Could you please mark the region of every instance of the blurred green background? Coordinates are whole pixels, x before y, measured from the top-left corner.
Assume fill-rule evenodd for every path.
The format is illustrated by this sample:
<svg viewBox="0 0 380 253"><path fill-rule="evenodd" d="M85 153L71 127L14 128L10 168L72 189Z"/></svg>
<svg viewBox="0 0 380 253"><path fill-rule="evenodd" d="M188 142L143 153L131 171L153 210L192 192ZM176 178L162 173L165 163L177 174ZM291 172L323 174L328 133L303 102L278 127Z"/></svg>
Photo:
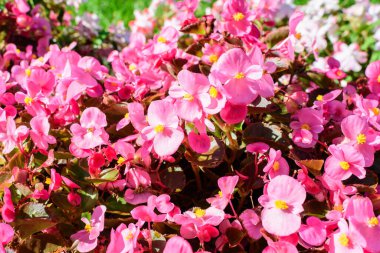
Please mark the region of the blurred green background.
<svg viewBox="0 0 380 253"><path fill-rule="evenodd" d="M149 6L151 0L88 0L87 2L81 5L79 9L79 13L88 12L96 13L99 17L100 25L104 28L108 27L111 23L116 23L120 20L124 22L127 27L129 20L134 19L133 11L136 9L140 10L145 8Z"/></svg>

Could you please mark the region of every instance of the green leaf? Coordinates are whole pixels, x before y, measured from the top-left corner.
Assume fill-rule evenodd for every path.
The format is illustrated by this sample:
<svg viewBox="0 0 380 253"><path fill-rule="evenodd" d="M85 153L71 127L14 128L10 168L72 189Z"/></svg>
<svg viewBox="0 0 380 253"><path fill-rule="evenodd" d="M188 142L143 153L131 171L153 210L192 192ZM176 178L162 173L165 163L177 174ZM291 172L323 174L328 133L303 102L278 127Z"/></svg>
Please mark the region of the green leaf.
<svg viewBox="0 0 380 253"><path fill-rule="evenodd" d="M19 250L18 248L18 252L29 253L41 253L62 252L66 252L65 249L65 245L63 244L65 240L62 238L57 237L57 235L45 234L40 234L36 235L33 235L30 239L26 240L21 244Z"/></svg>
<svg viewBox="0 0 380 253"><path fill-rule="evenodd" d="M107 212L115 213L123 215L128 215L133 208L133 206L132 206L125 201L124 197L116 196L110 196L105 203L105 205L107 208Z"/></svg>
<svg viewBox="0 0 380 253"><path fill-rule="evenodd" d="M119 174L119 170L115 168L110 168L102 171L99 178L86 178L86 180L95 184L99 184L107 182L113 182L118 178Z"/></svg>
<svg viewBox="0 0 380 253"><path fill-rule="evenodd" d="M20 236L25 239L35 233L51 227L57 224L54 222L48 219L40 218L33 218L31 219L17 219L15 222L15 229L19 231Z"/></svg>
<svg viewBox="0 0 380 253"><path fill-rule="evenodd" d="M302 5L306 5L309 1L310 0L294 0L294 4L299 6Z"/></svg>
<svg viewBox="0 0 380 253"><path fill-rule="evenodd" d="M30 202L25 204L20 207L20 211L25 214L28 218L47 218L50 216L46 213L45 206L45 205L41 203L36 203Z"/></svg>
<svg viewBox="0 0 380 253"><path fill-rule="evenodd" d="M81 203L81 207L83 211L92 211L92 210L96 204L98 199L98 192L96 188L89 186L87 187L83 187L82 189L78 190L78 194L80 194L82 199Z"/></svg>

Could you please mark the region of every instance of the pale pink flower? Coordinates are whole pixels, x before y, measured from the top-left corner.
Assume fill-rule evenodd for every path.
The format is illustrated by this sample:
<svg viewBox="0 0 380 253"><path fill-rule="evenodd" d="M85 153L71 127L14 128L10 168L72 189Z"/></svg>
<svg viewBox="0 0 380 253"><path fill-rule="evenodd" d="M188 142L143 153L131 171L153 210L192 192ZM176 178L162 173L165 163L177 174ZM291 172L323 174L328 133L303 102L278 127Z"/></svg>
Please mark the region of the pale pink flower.
<svg viewBox="0 0 380 253"><path fill-rule="evenodd" d="M322 245L325 241L327 235L326 226L319 218L315 217L308 217L306 221L306 225L302 224L299 230L299 234L301 241L302 239L301 243L304 247L308 248L315 247Z"/></svg>
<svg viewBox="0 0 380 253"><path fill-rule="evenodd" d="M222 15L223 19L222 25L223 24L224 31L225 30L233 35L238 36L243 36L247 34L251 31L251 25L252 27L251 21L253 20L253 16L250 12L248 2L241 0L228 0L224 3Z"/></svg>
<svg viewBox="0 0 380 253"><path fill-rule="evenodd" d="M5 129L0 128L0 140L3 144L5 148L1 151L5 154L7 154L11 152L16 146L20 148L23 142L26 138L27 138L29 133L29 129L25 126L19 126L17 129L14 119L11 117L7 117Z"/></svg>
<svg viewBox="0 0 380 253"><path fill-rule="evenodd" d="M249 237L255 240L257 240L262 237L262 235L260 231L262 227L260 218L253 209L247 209L241 213L239 217L241 221L243 226L246 230L248 234Z"/></svg>
<svg viewBox="0 0 380 253"><path fill-rule="evenodd" d="M368 85L371 92L377 95L380 95L380 60L373 62L368 65L365 71L365 73L368 79Z"/></svg>
<svg viewBox="0 0 380 253"><path fill-rule="evenodd" d="M160 156L168 156L174 154L178 149L182 142L184 135L182 128L178 126L179 120L174 110L173 105L166 101L153 101L150 105L147 112L149 126L145 127L142 131L142 137L146 140L153 140L153 147L155 152Z"/></svg>
<svg viewBox="0 0 380 253"><path fill-rule="evenodd" d="M289 166L287 162L282 156L281 150L277 150L277 151L271 148L269 151L268 163L266 165L263 169L263 172L268 173L270 178L273 178L279 175L289 175Z"/></svg>
<svg viewBox="0 0 380 253"><path fill-rule="evenodd" d="M207 199L207 202L211 204L211 206L215 207L222 210L226 208L230 201L233 197L233 193L236 186L239 180L239 176L225 176L218 179L218 185L220 190L218 194L214 197L210 198Z"/></svg>
<svg viewBox="0 0 380 253"><path fill-rule="evenodd" d="M273 234L280 236L286 236L291 234L297 232L301 225L301 218L299 214L304 210L302 205L306 198L306 192L303 186L298 181L291 177L284 175L280 175L271 180L268 184L265 193L259 199L260 204L264 207L261 216L264 229Z"/></svg>
<svg viewBox="0 0 380 253"><path fill-rule="evenodd" d="M98 237L104 228L104 218L106 207L102 205L95 208L91 217L90 221L86 218L82 218L82 220L85 224L85 229L73 234L70 238L74 241L79 241L76 249L80 252L89 252L96 248L98 240Z"/></svg>
<svg viewBox="0 0 380 253"><path fill-rule="evenodd" d="M183 70L178 73L178 85L174 85L170 87L169 94L172 98L175 98L174 106L176 110L178 116L188 121L192 122L200 119L203 115L204 108L210 106L211 100L209 92L210 84L206 76L202 74L196 73L191 72L187 70Z"/></svg>
<svg viewBox="0 0 380 253"><path fill-rule="evenodd" d="M165 246L163 253L170 253L174 252L179 253L193 253L192 247L188 241L179 236L174 236L168 240Z"/></svg>
<svg viewBox="0 0 380 253"><path fill-rule="evenodd" d="M107 253L112 253L116 252L121 253L134 253L137 246L137 240L140 233L140 228L131 222L128 226L128 227L124 224L123 223L118 226L116 230L112 229L110 238L110 242L107 248Z"/></svg>
<svg viewBox="0 0 380 253"><path fill-rule="evenodd" d="M39 148L47 151L49 143L50 144L55 144L56 140L54 136L50 135L49 136L50 125L47 117L43 116L37 116L33 118L32 118L30 122L31 127L30 134L31 137L35 145Z"/></svg>
<svg viewBox="0 0 380 253"><path fill-rule="evenodd" d="M269 245L264 249L262 253L298 253L296 246L286 241L279 241L275 242L268 243Z"/></svg>
<svg viewBox="0 0 380 253"><path fill-rule="evenodd" d="M108 135L103 128L107 126L106 115L97 108L95 107L91 107L84 110L81 116L80 120L80 124L75 123L69 128L73 134L73 136L71 140L72 144L81 149L89 149L108 143Z"/></svg>
<svg viewBox="0 0 380 253"><path fill-rule="evenodd" d="M14 229L9 225L4 223L0 223L0 253L5 253L7 252L4 247L6 245L10 242L12 241L14 234Z"/></svg>
<svg viewBox="0 0 380 253"><path fill-rule="evenodd" d="M154 36L153 41L153 51L152 49L153 54L158 55L166 53L173 49L177 48L177 43L179 36L179 32L175 28L171 26L168 26L163 29L162 30L160 34Z"/></svg>
<svg viewBox="0 0 380 253"><path fill-rule="evenodd" d="M234 48L222 54L218 61L212 66L211 73L213 80L222 84L224 84L224 88L228 101L234 104L246 105L252 102L259 94L260 88L258 80L262 78L264 71L260 65L252 63L251 59L247 55L241 48Z"/></svg>
<svg viewBox="0 0 380 253"><path fill-rule="evenodd" d="M332 238L330 242L330 251L328 252L335 253L360 253L364 252L362 246L363 245L365 245L365 241L359 236L355 230L351 225L349 226L346 220L342 219L338 222L339 229L337 232L332 235Z"/></svg>
<svg viewBox="0 0 380 253"><path fill-rule="evenodd" d="M327 150L332 154L326 160L324 165L326 173L333 178L339 180L344 180L348 178L353 174L359 178L362 179L366 176L366 171L364 167L365 163L364 158L361 153L358 152L355 148L350 145L346 144L340 145L331 145Z"/></svg>

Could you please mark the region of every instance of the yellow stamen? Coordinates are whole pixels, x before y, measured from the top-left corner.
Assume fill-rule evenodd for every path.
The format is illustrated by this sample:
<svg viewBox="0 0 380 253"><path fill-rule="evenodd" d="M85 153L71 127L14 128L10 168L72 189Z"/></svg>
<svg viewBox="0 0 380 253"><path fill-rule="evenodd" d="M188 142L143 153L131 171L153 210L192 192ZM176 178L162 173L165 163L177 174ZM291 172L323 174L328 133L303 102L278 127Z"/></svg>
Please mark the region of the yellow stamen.
<svg viewBox="0 0 380 253"><path fill-rule="evenodd" d="M214 54L211 54L209 57L209 61L212 63L214 63L218 60L218 56Z"/></svg>
<svg viewBox="0 0 380 253"><path fill-rule="evenodd" d="M198 207L195 207L193 213L194 211L194 213L197 218L201 218L201 217L205 216L206 212L206 211Z"/></svg>
<svg viewBox="0 0 380 253"><path fill-rule="evenodd" d="M52 183L51 178L46 178L45 183L49 185Z"/></svg>
<svg viewBox="0 0 380 253"><path fill-rule="evenodd" d="M133 233L132 232L128 232L128 233L125 237L126 240L131 240L133 237Z"/></svg>
<svg viewBox="0 0 380 253"><path fill-rule="evenodd" d="M28 77L30 77L31 73L31 71L28 67L26 70L25 68L25 75Z"/></svg>
<svg viewBox="0 0 380 253"><path fill-rule="evenodd" d="M370 227L373 227L378 225L379 223L379 221L377 217L373 217L369 219L368 222L367 222Z"/></svg>
<svg viewBox="0 0 380 253"><path fill-rule="evenodd" d="M303 37L302 36L300 33L296 33L295 36L296 39L299 40Z"/></svg>
<svg viewBox="0 0 380 253"><path fill-rule="evenodd" d="M117 161L118 164L123 164L121 163L125 162L125 158L123 157L119 157Z"/></svg>
<svg viewBox="0 0 380 253"><path fill-rule="evenodd" d="M24 100L25 104L29 105L33 102L33 98L27 96L27 98L26 96Z"/></svg>
<svg viewBox="0 0 380 253"><path fill-rule="evenodd" d="M280 163L277 161L276 160L273 164L273 166L272 166L274 171L278 171L280 168Z"/></svg>
<svg viewBox="0 0 380 253"><path fill-rule="evenodd" d="M339 236L338 240L341 245L345 247L347 247L349 244L349 239L345 233L343 233Z"/></svg>
<svg viewBox="0 0 380 253"><path fill-rule="evenodd" d="M380 112L380 109L376 107L371 109L375 116L378 116Z"/></svg>
<svg viewBox="0 0 380 253"><path fill-rule="evenodd" d="M218 194L221 199L223 196L223 195L222 191L219 191Z"/></svg>
<svg viewBox="0 0 380 253"><path fill-rule="evenodd" d="M89 133L93 133L95 129L92 127L90 128L88 128L87 131Z"/></svg>
<svg viewBox="0 0 380 253"><path fill-rule="evenodd" d="M344 161L340 161L339 164L343 170L348 171L346 170L350 169L350 164L348 162Z"/></svg>
<svg viewBox="0 0 380 253"><path fill-rule="evenodd" d="M160 124L154 127L154 131L157 133L160 133L164 131L164 126Z"/></svg>
<svg viewBox="0 0 380 253"><path fill-rule="evenodd" d="M37 60L41 62L45 61L44 60L44 58L43 57L39 57Z"/></svg>
<svg viewBox="0 0 380 253"><path fill-rule="evenodd" d="M337 76L342 76L343 74L344 73L340 70L337 70L336 73Z"/></svg>
<svg viewBox="0 0 380 253"><path fill-rule="evenodd" d="M132 64L129 65L129 70L132 71L136 69L138 67L136 65L132 63Z"/></svg>
<svg viewBox="0 0 380 253"><path fill-rule="evenodd" d="M333 210L341 212L344 210L343 205L335 205L333 208Z"/></svg>
<svg viewBox="0 0 380 253"><path fill-rule="evenodd" d="M194 98L191 94L187 93L183 96L184 101L185 100L192 101L194 100Z"/></svg>
<svg viewBox="0 0 380 253"><path fill-rule="evenodd" d="M16 54L20 54L21 51L18 49L16 49Z"/></svg>
<svg viewBox="0 0 380 253"><path fill-rule="evenodd" d="M238 12L233 15L233 19L236 21L240 21L240 20L244 19L245 15L243 13L239 12Z"/></svg>
<svg viewBox="0 0 380 253"><path fill-rule="evenodd" d="M316 98L317 101L322 101L323 99L323 95L318 95Z"/></svg>
<svg viewBox="0 0 380 253"><path fill-rule="evenodd" d="M91 232L92 228L93 227L89 224L86 224L84 229L89 233Z"/></svg>
<svg viewBox="0 0 380 253"><path fill-rule="evenodd" d="M209 93L212 98L216 98L218 95L218 90L213 86L211 86L210 90L209 88Z"/></svg>
<svg viewBox="0 0 380 253"><path fill-rule="evenodd" d="M274 203L276 208L283 210L285 210L289 208L286 202L282 200L276 200Z"/></svg>
<svg viewBox="0 0 380 253"><path fill-rule="evenodd" d="M166 43L167 42L166 38L165 38L161 36L160 35L157 39L158 42L161 43Z"/></svg>
<svg viewBox="0 0 380 253"><path fill-rule="evenodd" d="M238 73L233 77L236 79L241 79L245 77L244 73L240 72Z"/></svg>
<svg viewBox="0 0 380 253"><path fill-rule="evenodd" d="M357 143L360 144L365 144L366 142L366 135L364 134L359 134L356 139L357 139Z"/></svg>
<svg viewBox="0 0 380 253"><path fill-rule="evenodd" d="M377 78L377 82L380 83L380 74Z"/></svg>
<svg viewBox="0 0 380 253"><path fill-rule="evenodd" d="M301 128L301 129L310 130L311 130L311 127L307 124L306 123L302 125Z"/></svg>
<svg viewBox="0 0 380 253"><path fill-rule="evenodd" d="M125 119L128 119L129 117L129 113L126 113L124 116Z"/></svg>

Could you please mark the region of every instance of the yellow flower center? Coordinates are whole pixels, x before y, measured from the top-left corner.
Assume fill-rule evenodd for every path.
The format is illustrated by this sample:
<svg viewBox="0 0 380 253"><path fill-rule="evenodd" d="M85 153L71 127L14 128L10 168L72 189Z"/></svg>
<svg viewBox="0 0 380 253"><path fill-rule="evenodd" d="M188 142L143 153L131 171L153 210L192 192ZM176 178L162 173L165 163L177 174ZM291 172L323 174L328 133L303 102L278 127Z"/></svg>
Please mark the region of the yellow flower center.
<svg viewBox="0 0 380 253"><path fill-rule="evenodd" d="M185 100L192 101L194 100L194 98L191 94L187 93L183 96L184 101Z"/></svg>
<svg viewBox="0 0 380 253"><path fill-rule="evenodd" d="M375 116L378 116L380 112L380 109L376 107L371 109Z"/></svg>
<svg viewBox="0 0 380 253"><path fill-rule="evenodd" d="M273 164L273 169L274 171L278 171L280 168L280 163L277 161L276 160Z"/></svg>
<svg viewBox="0 0 380 253"><path fill-rule="evenodd" d="M302 125L301 128L301 129L310 130L311 130L311 127L307 124L306 123Z"/></svg>
<svg viewBox="0 0 380 253"><path fill-rule="evenodd" d="M340 161L339 164L344 171L345 169L345 171L349 169L350 168L350 164L348 162L344 161Z"/></svg>
<svg viewBox="0 0 380 253"><path fill-rule="evenodd" d="M194 213L197 218L201 218L201 217L205 216L206 212L205 210L198 207L194 208Z"/></svg>
<svg viewBox="0 0 380 253"><path fill-rule="evenodd" d="M344 210L343 205L335 205L333 208L333 210L341 212Z"/></svg>
<svg viewBox="0 0 380 253"><path fill-rule="evenodd" d="M211 86L210 90L209 88L209 93L212 98L216 98L218 95L218 90L213 86Z"/></svg>
<svg viewBox="0 0 380 253"><path fill-rule="evenodd" d="M276 208L278 209L285 210L289 208L286 202L282 200L276 200L274 203Z"/></svg>
<svg viewBox="0 0 380 253"><path fill-rule="evenodd" d="M340 70L337 70L336 73L337 76L342 76L343 74L344 73Z"/></svg>
<svg viewBox="0 0 380 253"><path fill-rule="evenodd" d="M21 50L17 49L16 50L16 54L20 54L21 52Z"/></svg>
<svg viewBox="0 0 380 253"><path fill-rule="evenodd" d="M359 134L356 139L357 139L357 143L360 144L365 144L366 142L366 135L364 134Z"/></svg>
<svg viewBox="0 0 380 253"><path fill-rule="evenodd" d="M296 39L299 40L303 37L302 36L300 33L296 33L295 36Z"/></svg>
<svg viewBox="0 0 380 253"><path fill-rule="evenodd" d="M209 57L209 61L212 63L214 63L218 60L218 56L214 54L211 54Z"/></svg>
<svg viewBox="0 0 380 253"><path fill-rule="evenodd" d="M126 113L124 116L125 119L128 119L129 117L129 113Z"/></svg>
<svg viewBox="0 0 380 253"><path fill-rule="evenodd" d="M26 70L25 68L25 75L28 77L30 77L31 73L31 71L28 67Z"/></svg>
<svg viewBox="0 0 380 253"><path fill-rule="evenodd" d="M343 233L339 236L338 240L341 245L345 247L347 247L349 243L349 239L345 233Z"/></svg>
<svg viewBox="0 0 380 253"><path fill-rule="evenodd" d="M160 124L154 127L154 131L157 133L160 133L164 131L164 126Z"/></svg>
<svg viewBox="0 0 380 253"><path fill-rule="evenodd" d="M45 183L49 185L52 183L51 178L46 178Z"/></svg>
<svg viewBox="0 0 380 253"><path fill-rule="evenodd" d="M239 12L238 12L233 15L233 19L236 21L240 21L240 20L244 19L245 15L243 13Z"/></svg>
<svg viewBox="0 0 380 253"><path fill-rule="evenodd" d="M128 233L125 237L126 240L131 240L133 237L133 233L132 232L128 232Z"/></svg>
<svg viewBox="0 0 380 253"><path fill-rule="evenodd" d="M165 38L161 36L160 35L157 39L158 42L161 43L166 43L167 42L166 38Z"/></svg>
<svg viewBox="0 0 380 253"><path fill-rule="evenodd" d="M373 217L369 219L368 222L367 222L370 227L373 227L378 225L379 223L379 221L377 217Z"/></svg>
<svg viewBox="0 0 380 253"><path fill-rule="evenodd" d="M377 78L377 82L380 83L380 74Z"/></svg>
<svg viewBox="0 0 380 253"><path fill-rule="evenodd" d="M128 68L129 68L130 71L132 71L136 69L138 67L136 65L132 63L133 64L130 64Z"/></svg>
<svg viewBox="0 0 380 253"><path fill-rule="evenodd" d="M88 134L89 133L93 133L95 129L92 127L91 127L87 129Z"/></svg>
<svg viewBox="0 0 380 253"><path fill-rule="evenodd" d="M317 101L322 101L323 99L323 95L318 95L316 98Z"/></svg>
<svg viewBox="0 0 380 253"><path fill-rule="evenodd" d="M244 73L240 72L238 73L233 77L236 79L241 79L245 77Z"/></svg>
<svg viewBox="0 0 380 253"><path fill-rule="evenodd" d="M221 199L223 196L223 195L222 191L219 191L218 194Z"/></svg>
<svg viewBox="0 0 380 253"><path fill-rule="evenodd" d="M89 224L86 224L84 229L89 233L91 232L92 228L93 227Z"/></svg>
<svg viewBox="0 0 380 253"><path fill-rule="evenodd" d="M123 164L121 163L125 162L125 158L123 157L119 157L117 161L118 164Z"/></svg>
<svg viewBox="0 0 380 253"><path fill-rule="evenodd" d="M24 100L25 104L29 105L33 102L33 98L32 98L28 96L27 97L26 96Z"/></svg>

